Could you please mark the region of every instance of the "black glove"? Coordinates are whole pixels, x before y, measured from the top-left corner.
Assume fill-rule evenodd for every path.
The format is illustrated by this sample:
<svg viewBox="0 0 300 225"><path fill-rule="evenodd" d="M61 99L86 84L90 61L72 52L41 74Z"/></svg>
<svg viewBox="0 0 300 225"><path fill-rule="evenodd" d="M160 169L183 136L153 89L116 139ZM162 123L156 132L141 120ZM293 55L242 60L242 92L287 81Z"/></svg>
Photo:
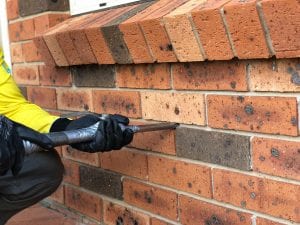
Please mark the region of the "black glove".
<svg viewBox="0 0 300 225"><path fill-rule="evenodd" d="M22 140L27 140L39 145L43 148L48 149L52 149L53 145L52 141L45 135L39 133L35 131L20 124L14 122L3 116L0 116L0 175L4 175L7 171L11 169L14 176L16 176L20 171L22 167L24 159L25 153L24 145Z"/></svg>
<svg viewBox="0 0 300 225"><path fill-rule="evenodd" d="M74 148L86 152L94 153L95 152L101 152L120 149L131 142L133 138L133 134L132 130L128 129L122 130L120 124L124 125L128 125L129 119L126 117L119 115L109 115L102 119L100 114L90 115L84 116L78 119L73 120L63 119L59 119L54 122L50 131L54 132L66 130L74 130L88 127L93 125L99 121L99 124L94 140L86 142L70 145Z"/></svg>

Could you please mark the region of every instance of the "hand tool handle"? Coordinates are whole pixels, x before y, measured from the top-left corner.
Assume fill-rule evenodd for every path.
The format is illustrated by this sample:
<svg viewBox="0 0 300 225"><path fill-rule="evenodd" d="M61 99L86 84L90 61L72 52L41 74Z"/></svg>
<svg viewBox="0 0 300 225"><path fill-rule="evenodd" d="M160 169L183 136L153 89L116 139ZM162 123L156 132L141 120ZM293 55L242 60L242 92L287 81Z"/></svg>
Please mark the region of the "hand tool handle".
<svg viewBox="0 0 300 225"><path fill-rule="evenodd" d="M99 121L93 125L89 127L75 130L67 131L55 132L46 134L53 143L55 147L64 145L68 145L78 143L89 141L93 139L99 125ZM122 130L129 129L134 133L154 131L163 130L174 129L179 125L176 123L157 123L159 124L137 125L132 125L126 126L122 124L119 124ZM39 146L27 140L23 140L25 151L26 155L42 150Z"/></svg>

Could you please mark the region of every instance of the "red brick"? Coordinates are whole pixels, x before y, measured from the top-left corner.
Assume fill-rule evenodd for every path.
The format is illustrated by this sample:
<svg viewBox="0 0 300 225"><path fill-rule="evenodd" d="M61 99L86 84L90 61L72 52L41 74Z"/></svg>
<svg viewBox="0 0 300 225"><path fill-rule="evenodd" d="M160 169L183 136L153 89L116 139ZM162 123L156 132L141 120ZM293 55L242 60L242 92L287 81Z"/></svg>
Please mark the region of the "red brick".
<svg viewBox="0 0 300 225"><path fill-rule="evenodd" d="M198 165L177 160L170 159L162 157L152 156L148 155L149 181L180 190L202 196L208 198L212 198L211 173L209 167Z"/></svg>
<svg viewBox="0 0 300 225"><path fill-rule="evenodd" d="M13 42L28 40L34 38L35 34L33 19L26 19L28 20L24 20L16 22L9 24L9 33L10 41Z"/></svg>
<svg viewBox="0 0 300 225"><path fill-rule="evenodd" d="M204 60L200 46L198 34L194 30L194 25L190 23L191 17L190 11L199 5L204 4L205 0L200 1L198 0L191 0L186 3L167 15L163 18L167 32L168 32L171 42L177 57L180 62L200 61Z"/></svg>
<svg viewBox="0 0 300 225"><path fill-rule="evenodd" d="M65 201L66 206L70 207L76 210L85 215L95 219L99 221L103 218L102 211L102 200L99 196L95 195L67 186L65 187L65 191L66 203Z"/></svg>
<svg viewBox="0 0 300 225"><path fill-rule="evenodd" d="M96 112L101 113L115 114L115 113L124 115L125 116L135 118L139 118L141 117L141 113L140 96L139 92L131 91L108 91L96 90L98 91L93 91L93 105Z"/></svg>
<svg viewBox="0 0 300 225"><path fill-rule="evenodd" d="M39 83L39 75L38 66L36 65L14 65L13 68L13 73L15 81L19 84L36 85L40 84Z"/></svg>
<svg viewBox="0 0 300 225"><path fill-rule="evenodd" d="M162 17L175 9L179 6L188 1L186 0L175 0L173 1L169 1L169 3L139 21L139 24L143 32L147 42L149 48L152 53L154 58L159 62L176 62L177 60L172 45L165 28L162 22Z"/></svg>
<svg viewBox="0 0 300 225"><path fill-rule="evenodd" d="M281 134L293 136L298 136L297 103L296 98L288 97L274 97L252 96L232 96L210 95L207 97L208 105L208 122L210 127L217 128L240 130L264 133L277 134Z"/></svg>
<svg viewBox="0 0 300 225"><path fill-rule="evenodd" d="M101 168L102 168L120 173L130 176L142 179L147 179L148 175L147 160L147 155L146 155L142 153L131 151L128 149L123 149L119 151L114 151L108 152L101 154L100 158L101 160Z"/></svg>
<svg viewBox="0 0 300 225"><path fill-rule="evenodd" d="M214 61L216 62L192 63L184 64L180 63L172 65L173 83L175 89L184 90L222 90L243 91L248 91L247 83L246 70L246 66L244 62L236 61Z"/></svg>
<svg viewBox="0 0 300 225"><path fill-rule="evenodd" d="M41 55L41 60L47 65L54 67L56 65L54 60L43 38L41 37L35 37L33 40L35 45L39 52L40 57Z"/></svg>
<svg viewBox="0 0 300 225"><path fill-rule="evenodd" d="M133 140L130 144L130 146L141 149L164 153L167 154L175 155L176 154L175 141L175 131L173 130L165 130L161 131L147 132L140 133L136 133L134 136ZM144 123L135 123L138 124L146 124Z"/></svg>
<svg viewBox="0 0 300 225"><path fill-rule="evenodd" d="M140 64L138 65L122 65L117 67L116 81L118 87L134 88L169 89L171 88L171 79L170 68L169 64Z"/></svg>
<svg viewBox="0 0 300 225"><path fill-rule="evenodd" d="M56 191L49 197L50 199L59 203L64 204L64 185L60 185Z"/></svg>
<svg viewBox="0 0 300 225"><path fill-rule="evenodd" d="M53 88L35 87L27 87L27 92L28 100L42 107L49 109L57 109L56 92L57 91Z"/></svg>
<svg viewBox="0 0 300 225"><path fill-rule="evenodd" d="M64 146L63 149L63 154L64 158L70 159L75 161L98 167L100 166L99 153L88 153L76 150L70 146Z"/></svg>
<svg viewBox="0 0 300 225"><path fill-rule="evenodd" d="M10 45L11 59L13 63L24 62L24 59L22 51L22 44L18 43L15 43Z"/></svg>
<svg viewBox="0 0 300 225"><path fill-rule="evenodd" d="M271 55L267 46L266 40L264 34L263 28L260 22L258 13L256 9L256 0L250 0L244 1L234 0L224 6L224 12L228 26L229 32L231 36L236 53L238 58L242 59L261 58L267 58Z"/></svg>
<svg viewBox="0 0 300 225"><path fill-rule="evenodd" d="M284 224L277 222L272 221L265 219L261 218L257 218L256 221L256 225L284 225Z"/></svg>
<svg viewBox="0 0 300 225"><path fill-rule="evenodd" d="M149 216L126 207L110 202L105 201L104 204L104 220L105 224L110 225L123 224L148 225L149 225Z"/></svg>
<svg viewBox="0 0 300 225"><path fill-rule="evenodd" d="M158 219L156 218L152 218L151 221L151 225L173 225L169 223Z"/></svg>
<svg viewBox="0 0 300 225"><path fill-rule="evenodd" d="M180 219L181 223L185 225L204 224L211 224L234 225L252 225L251 219L251 215L247 213L242 212L227 208L219 206L206 202L181 195L179 197Z"/></svg>
<svg viewBox="0 0 300 225"><path fill-rule="evenodd" d="M230 43L228 39L227 34L225 29L220 11L223 5L231 0L211 0L213 1L208 1L202 5L196 8L192 12L192 16L195 26L200 37L200 40L204 50L206 58L210 60L225 60L232 59L234 56Z"/></svg>
<svg viewBox="0 0 300 225"><path fill-rule="evenodd" d="M15 19L19 17L19 9L18 0L6 0L6 9L8 20L11 20Z"/></svg>
<svg viewBox="0 0 300 225"><path fill-rule="evenodd" d="M123 180L124 201L128 203L148 211L162 216L168 218L172 220L177 220L177 194L173 192L169 191L145 184L128 179Z"/></svg>
<svg viewBox="0 0 300 225"><path fill-rule="evenodd" d="M252 139L253 169L256 171L273 175L277 176L286 177L292 179L300 180L300 143L296 142L273 139L257 138Z"/></svg>
<svg viewBox="0 0 300 225"><path fill-rule="evenodd" d="M299 20L294 19L300 17L300 8L299 1L295 0L280 0L276 1L264 0L261 3L265 20L269 30L272 41L273 46L276 53L276 57L281 58L288 58L299 57L300 53L300 48L299 35L300 37L299 28L300 25Z"/></svg>
<svg viewBox="0 0 300 225"><path fill-rule="evenodd" d="M220 169L213 169L214 187L214 197L216 200L232 204L237 206L282 218L298 222L300 221L299 206L300 186L296 184L286 183L268 179L251 176L229 171L225 171Z"/></svg>
<svg viewBox="0 0 300 225"><path fill-rule="evenodd" d="M34 18L35 31L36 35L41 35L47 31L48 31L48 29L60 23L69 18L69 14L54 14L50 13L52 14L44 14L40 16Z"/></svg>
<svg viewBox="0 0 300 225"><path fill-rule="evenodd" d="M70 87L72 84L72 79L71 74L69 68L57 67L46 65L40 65L39 67L40 79L40 83L41 85L50 86L65 86Z"/></svg>
<svg viewBox="0 0 300 225"><path fill-rule="evenodd" d="M79 111L88 110L92 110L92 95L91 90L85 89L76 90L68 89L58 89L57 92L57 99L58 109L70 110Z"/></svg>
<svg viewBox="0 0 300 225"><path fill-rule="evenodd" d="M64 182L71 183L71 184L79 186L80 181L79 174L79 164L71 160L65 159L64 158L63 162L65 169L64 178Z"/></svg>
<svg viewBox="0 0 300 225"><path fill-rule="evenodd" d="M250 88L252 91L287 92L300 92L300 86L299 76L300 70L299 66L300 60L298 59L283 59L281 60L271 60L265 61L267 60L261 61L263 60L255 61L250 63L250 71L249 69L250 77Z"/></svg>
<svg viewBox="0 0 300 225"><path fill-rule="evenodd" d="M27 42L22 44L22 48L23 56L26 62L32 62L41 61L42 59L36 46L34 43L35 42L30 41L32 42Z"/></svg>
<svg viewBox="0 0 300 225"><path fill-rule="evenodd" d="M177 122L181 123L192 124L205 125L205 118L204 97L202 94L184 93L174 93L152 92L142 92L142 100L143 118L155 120Z"/></svg>

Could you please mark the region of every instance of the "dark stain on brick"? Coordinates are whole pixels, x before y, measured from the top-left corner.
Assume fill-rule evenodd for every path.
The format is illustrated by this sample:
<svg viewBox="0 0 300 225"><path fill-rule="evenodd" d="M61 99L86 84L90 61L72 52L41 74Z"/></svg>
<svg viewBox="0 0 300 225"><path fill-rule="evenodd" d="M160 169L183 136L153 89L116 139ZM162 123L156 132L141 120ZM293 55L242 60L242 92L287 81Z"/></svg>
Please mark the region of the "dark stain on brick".
<svg viewBox="0 0 300 225"><path fill-rule="evenodd" d="M205 225L223 225L223 223L216 215L212 215L210 218L205 221Z"/></svg>
<svg viewBox="0 0 300 225"><path fill-rule="evenodd" d="M122 217L119 216L116 221L116 225L124 225L124 221Z"/></svg>
<svg viewBox="0 0 300 225"><path fill-rule="evenodd" d="M275 148L271 148L271 155L276 158L279 158L280 154L279 150Z"/></svg>
<svg viewBox="0 0 300 225"><path fill-rule="evenodd" d="M249 116L254 114L254 109L252 105L247 105L244 107L244 111L245 111L248 116L249 114Z"/></svg>
<svg viewBox="0 0 300 225"><path fill-rule="evenodd" d="M237 99L239 101L242 103L244 102L244 97L242 96L238 96Z"/></svg>
<svg viewBox="0 0 300 225"><path fill-rule="evenodd" d="M297 126L297 124L298 122L296 117L292 117L291 119L291 123L293 126Z"/></svg>
<svg viewBox="0 0 300 225"><path fill-rule="evenodd" d="M234 89L236 88L236 82L234 81L233 80L230 84L231 88Z"/></svg>
<svg viewBox="0 0 300 225"><path fill-rule="evenodd" d="M181 114L180 113L180 111L178 107L176 106L174 110L174 113L177 115Z"/></svg>
<svg viewBox="0 0 300 225"><path fill-rule="evenodd" d="M256 197L256 193L255 192L251 192L250 194L250 198L253 199L257 198Z"/></svg>
<svg viewBox="0 0 300 225"><path fill-rule="evenodd" d="M145 191L144 194L144 199L145 199L147 203L151 204L152 202L152 195L147 191Z"/></svg>
<svg viewBox="0 0 300 225"><path fill-rule="evenodd" d="M299 72L295 70L291 67L288 67L287 71L291 76L291 82L298 86L300 86L300 77Z"/></svg>
<svg viewBox="0 0 300 225"><path fill-rule="evenodd" d="M177 174L177 170L174 166L172 170L173 174Z"/></svg>
<svg viewBox="0 0 300 225"><path fill-rule="evenodd" d="M173 51L173 47L172 44L167 44L166 46L162 46L162 45L159 47L161 51Z"/></svg>
<svg viewBox="0 0 300 225"><path fill-rule="evenodd" d="M240 205L241 203L241 207L246 208L247 203L245 202L247 201L241 201Z"/></svg>
<svg viewBox="0 0 300 225"><path fill-rule="evenodd" d="M192 188L192 183L188 182L188 187L191 188Z"/></svg>
<svg viewBox="0 0 300 225"><path fill-rule="evenodd" d="M265 157L263 156L259 156L259 160L261 161L265 161Z"/></svg>

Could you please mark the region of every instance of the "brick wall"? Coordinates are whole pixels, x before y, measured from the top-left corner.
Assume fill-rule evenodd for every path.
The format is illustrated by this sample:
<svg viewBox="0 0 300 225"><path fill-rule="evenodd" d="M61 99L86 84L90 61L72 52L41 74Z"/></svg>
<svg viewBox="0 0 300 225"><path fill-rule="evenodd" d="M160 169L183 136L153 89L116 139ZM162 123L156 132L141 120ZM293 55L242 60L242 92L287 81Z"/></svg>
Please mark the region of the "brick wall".
<svg viewBox="0 0 300 225"><path fill-rule="evenodd" d="M35 6L35 1L23 1L7 0L11 46L14 76L29 99L55 114L88 110L100 113L120 113L129 117L134 124L143 124L158 121L178 122L182 125L175 131L160 131L135 135L133 142L122 150L101 154L86 154L64 146L60 151L66 168L65 179L58 191L46 202L52 207L74 216L87 224L178 225L193 225L197 224L214 225L276 225L300 223L300 141L299 137L300 65L300 23L300 3L296 0L220 0L199 1L193 0L164 0L84 15L63 21L68 18L68 1L46 1Z"/></svg>

